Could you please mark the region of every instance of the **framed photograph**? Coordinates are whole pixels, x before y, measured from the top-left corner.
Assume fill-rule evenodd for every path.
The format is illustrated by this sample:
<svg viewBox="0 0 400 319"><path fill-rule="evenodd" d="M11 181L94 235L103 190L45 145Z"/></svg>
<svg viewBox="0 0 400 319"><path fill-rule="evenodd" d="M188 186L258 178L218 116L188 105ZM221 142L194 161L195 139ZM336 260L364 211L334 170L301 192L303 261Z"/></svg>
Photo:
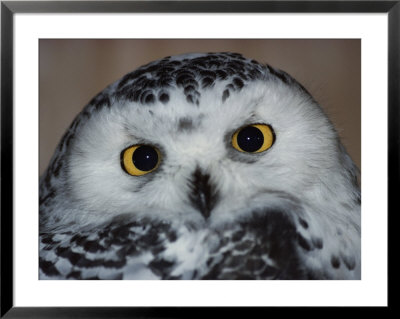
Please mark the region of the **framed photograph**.
<svg viewBox="0 0 400 319"><path fill-rule="evenodd" d="M267 312L282 307L376 306L389 308L388 239L389 211L394 210L394 192L398 185L398 170L399 36L400 6L397 1L224 1L20 2L6 1L1 4L2 105L1 212L1 315L8 317L42 317L75 316L92 318L121 317L180 317L192 311L229 311L228 307Z"/></svg>

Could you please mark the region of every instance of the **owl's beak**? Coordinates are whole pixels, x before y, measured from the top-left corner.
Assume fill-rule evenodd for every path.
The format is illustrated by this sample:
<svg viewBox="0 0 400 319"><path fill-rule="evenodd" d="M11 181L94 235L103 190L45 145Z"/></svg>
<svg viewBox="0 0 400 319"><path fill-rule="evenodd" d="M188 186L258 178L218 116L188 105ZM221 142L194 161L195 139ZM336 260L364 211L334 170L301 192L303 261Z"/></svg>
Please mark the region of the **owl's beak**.
<svg viewBox="0 0 400 319"><path fill-rule="evenodd" d="M206 219L208 219L210 215L212 210L217 202L218 196L215 185L211 181L210 175L208 173L204 173L200 168L196 168L196 170L192 173L190 183L190 189L189 198L191 202L202 215Z"/></svg>

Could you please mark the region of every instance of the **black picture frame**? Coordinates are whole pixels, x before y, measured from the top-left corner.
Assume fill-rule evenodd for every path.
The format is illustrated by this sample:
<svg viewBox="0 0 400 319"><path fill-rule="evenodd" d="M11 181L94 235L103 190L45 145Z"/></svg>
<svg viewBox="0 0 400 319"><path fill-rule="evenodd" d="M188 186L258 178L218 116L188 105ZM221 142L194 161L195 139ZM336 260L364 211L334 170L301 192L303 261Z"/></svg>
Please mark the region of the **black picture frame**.
<svg viewBox="0 0 400 319"><path fill-rule="evenodd" d="M37 307L31 308L15 307L13 301L13 132L13 21L15 13L106 13L135 12L139 13L154 12L164 13L235 12L255 13L259 12L282 13L388 13L388 19L388 153L388 188L389 226L393 215L398 211L397 203L399 180L399 160L400 129L398 124L400 104L400 0L395 1L1 1L1 282L1 317L10 318L157 318L175 318L182 317L189 318L209 313L214 316L243 315L250 317L256 312L263 315L275 312L281 314L282 309L274 308L206 308L165 307L161 308L123 307L63 307ZM290 307L289 310L299 311L296 315L304 314L307 309ZM379 308L385 310L391 309L392 302L389 294L388 307ZM389 228L388 234L389 252L392 233ZM340 308L332 308L328 311L334 315ZM325 312L326 308L316 309Z"/></svg>

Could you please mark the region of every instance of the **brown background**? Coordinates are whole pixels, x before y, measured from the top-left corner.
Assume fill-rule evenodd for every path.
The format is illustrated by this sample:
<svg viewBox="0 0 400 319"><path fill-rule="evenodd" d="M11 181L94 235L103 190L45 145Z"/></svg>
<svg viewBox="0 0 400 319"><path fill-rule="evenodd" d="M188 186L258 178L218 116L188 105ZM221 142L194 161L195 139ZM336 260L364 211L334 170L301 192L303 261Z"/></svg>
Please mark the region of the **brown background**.
<svg viewBox="0 0 400 319"><path fill-rule="evenodd" d="M130 40L46 40L39 41L39 85L40 99L39 103L40 129L39 135L40 175L45 170L59 140L74 118L93 96L110 84L127 73L142 65L165 56L193 52L209 52L228 51L241 53L245 56L281 69L289 73L304 85L325 110L335 125L346 148L357 165L361 168L361 41L349 39L309 40L242 39L190 40L171 39L153 40L138 39Z"/></svg>

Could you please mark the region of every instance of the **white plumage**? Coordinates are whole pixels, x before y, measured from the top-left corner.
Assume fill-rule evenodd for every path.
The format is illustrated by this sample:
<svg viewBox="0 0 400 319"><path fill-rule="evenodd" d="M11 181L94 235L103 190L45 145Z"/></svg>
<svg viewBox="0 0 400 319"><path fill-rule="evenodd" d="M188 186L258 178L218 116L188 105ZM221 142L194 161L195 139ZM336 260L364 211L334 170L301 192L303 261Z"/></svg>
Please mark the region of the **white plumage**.
<svg viewBox="0 0 400 319"><path fill-rule="evenodd" d="M360 192L357 182L357 169L340 142L331 123L322 110L305 89L286 73L231 53L181 55L153 62L127 75L97 95L77 117L61 141L47 170L40 180L40 279L63 279L299 279L360 279ZM267 149L259 152L238 150L233 141L237 133L250 134L242 146L255 137L243 129L259 124L272 132L273 140ZM127 166L136 160L134 168L152 165L150 169L139 170L142 175L135 177ZM129 153L125 151L136 146L145 152L156 149L144 160L136 149ZM157 164L147 162L156 153Z"/></svg>

